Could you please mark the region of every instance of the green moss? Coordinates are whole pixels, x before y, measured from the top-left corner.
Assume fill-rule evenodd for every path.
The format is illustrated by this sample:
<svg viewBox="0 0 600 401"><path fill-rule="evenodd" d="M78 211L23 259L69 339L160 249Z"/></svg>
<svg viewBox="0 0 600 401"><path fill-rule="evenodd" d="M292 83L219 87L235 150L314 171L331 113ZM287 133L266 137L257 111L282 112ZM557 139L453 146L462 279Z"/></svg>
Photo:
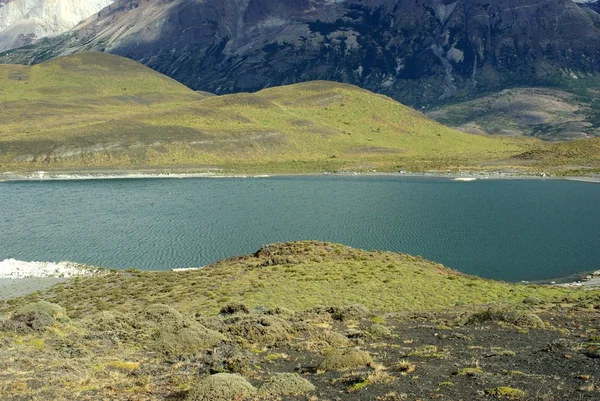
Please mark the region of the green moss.
<svg viewBox="0 0 600 401"><path fill-rule="evenodd" d="M524 391L514 388L503 386L488 389L486 392L490 395L499 397L503 397L511 399L518 399L523 398L526 394Z"/></svg>
<svg viewBox="0 0 600 401"><path fill-rule="evenodd" d="M256 394L256 389L245 379L241 376L236 374L221 373L204 378L198 383L195 388L190 391L184 401L219 401L244 400Z"/></svg>
<svg viewBox="0 0 600 401"><path fill-rule="evenodd" d="M310 393L316 390L314 385L313 385L307 380L295 373L274 373L269 376L259 389L259 394L267 396L278 396L301 395Z"/></svg>
<svg viewBox="0 0 600 401"><path fill-rule="evenodd" d="M371 384L369 380L364 380L353 384L348 387L348 392L354 392L359 391L365 388Z"/></svg>
<svg viewBox="0 0 600 401"><path fill-rule="evenodd" d="M479 367L464 367L466 368L462 368L457 371L456 375L461 376L478 376L484 374L483 370Z"/></svg>

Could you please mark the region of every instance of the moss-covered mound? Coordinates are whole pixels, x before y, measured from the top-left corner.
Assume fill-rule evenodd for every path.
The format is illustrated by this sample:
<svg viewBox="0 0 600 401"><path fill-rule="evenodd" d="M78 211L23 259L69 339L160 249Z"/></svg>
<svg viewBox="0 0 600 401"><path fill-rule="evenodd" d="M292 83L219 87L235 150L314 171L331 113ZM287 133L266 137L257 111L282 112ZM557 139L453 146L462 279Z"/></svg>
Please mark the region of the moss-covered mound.
<svg viewBox="0 0 600 401"><path fill-rule="evenodd" d="M323 361L318 365L318 371L322 372L331 371L343 371L345 370L363 367L373 364L373 360L371 356L368 352L352 348L349 349L333 350L328 353Z"/></svg>
<svg viewBox="0 0 600 401"><path fill-rule="evenodd" d="M267 396L274 396L297 395L307 394L315 390L315 386L311 384L308 380L295 373L274 373L259 387L259 394Z"/></svg>
<svg viewBox="0 0 600 401"><path fill-rule="evenodd" d="M234 318L230 323L226 331L231 335L241 337L249 342L264 345L274 345L284 343L290 340L292 336L293 329L288 322L276 316L250 316L252 317Z"/></svg>
<svg viewBox="0 0 600 401"><path fill-rule="evenodd" d="M42 312L47 314L57 321L64 322L69 320L65 308L59 305L45 301L37 301L25 305L19 308L15 313L20 314L25 314L31 312Z"/></svg>
<svg viewBox="0 0 600 401"><path fill-rule="evenodd" d="M153 337L154 341L151 343L151 347L160 352L170 355L185 355L194 354L212 347L224 340L226 338L220 333L206 328L196 323L185 327L174 329L165 328L159 329L155 332Z"/></svg>
<svg viewBox="0 0 600 401"><path fill-rule="evenodd" d="M502 322L525 328L544 328L545 324L538 316L532 313L518 309L517 307L509 305L492 306L486 310L479 312L473 314L469 320L469 323L494 322Z"/></svg>
<svg viewBox="0 0 600 401"><path fill-rule="evenodd" d="M201 380L194 389L190 391L184 401L224 401L243 400L255 395L257 391L255 387L250 384L247 380L240 375L224 373L220 373L208 377Z"/></svg>

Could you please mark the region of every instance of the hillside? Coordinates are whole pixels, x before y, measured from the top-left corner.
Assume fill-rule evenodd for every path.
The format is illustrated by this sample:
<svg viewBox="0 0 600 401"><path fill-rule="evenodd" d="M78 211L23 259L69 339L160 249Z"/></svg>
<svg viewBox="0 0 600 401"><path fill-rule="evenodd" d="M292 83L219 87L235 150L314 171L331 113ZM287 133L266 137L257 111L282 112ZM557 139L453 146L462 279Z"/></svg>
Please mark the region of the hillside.
<svg viewBox="0 0 600 401"><path fill-rule="evenodd" d="M511 136L530 136L551 141L561 141L600 136L600 107L598 103L596 90L580 87L572 87L567 90L561 90L554 88L537 88L524 87L508 89L463 102L456 102L430 110L426 113L428 117L462 131L472 133Z"/></svg>
<svg viewBox="0 0 600 401"><path fill-rule="evenodd" d="M387 252L363 251L336 244L306 241L264 246L254 254L224 260L195 271L177 272L108 271L97 277L73 279L44 292L0 303L0 396L5 400L76 399L217 401L246 400L366 400L500 399L543 400L573 399L592 400L597 398L598 356L597 313L600 303L598 291L495 282L465 275L418 257Z"/></svg>
<svg viewBox="0 0 600 401"><path fill-rule="evenodd" d="M357 170L472 166L484 161L511 157L530 149L532 142L525 140L486 137L461 133L427 119L424 115L393 100L349 85L320 81L269 89L253 94L244 93L217 97L193 91L133 61L101 53L83 53L29 67L8 65L0 66L0 117L4 123L0 126L1 164L4 169L35 169L101 167L212 167L259 171L322 171L340 169Z"/></svg>

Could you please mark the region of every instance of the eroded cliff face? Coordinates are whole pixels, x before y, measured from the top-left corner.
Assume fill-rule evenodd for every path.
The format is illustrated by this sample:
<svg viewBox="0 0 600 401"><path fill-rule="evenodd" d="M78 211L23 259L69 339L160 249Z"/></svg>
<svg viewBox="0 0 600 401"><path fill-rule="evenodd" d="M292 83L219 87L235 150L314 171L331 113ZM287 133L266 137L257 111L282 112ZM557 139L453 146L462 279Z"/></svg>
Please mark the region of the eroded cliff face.
<svg viewBox="0 0 600 401"><path fill-rule="evenodd" d="M582 73L597 73L600 68L600 32L597 14L568 0L292 0L284 2L271 0L119 0L67 34L0 58L4 62L36 62L50 57L91 49L106 51L135 59L194 88L219 93L257 90L265 87L318 79L334 80L356 84L416 106L426 106L443 101L517 85L547 85L559 77Z"/></svg>
<svg viewBox="0 0 600 401"><path fill-rule="evenodd" d="M62 33L72 28L79 22L109 5L113 0L0 0L0 51L6 50L29 44L37 39Z"/></svg>

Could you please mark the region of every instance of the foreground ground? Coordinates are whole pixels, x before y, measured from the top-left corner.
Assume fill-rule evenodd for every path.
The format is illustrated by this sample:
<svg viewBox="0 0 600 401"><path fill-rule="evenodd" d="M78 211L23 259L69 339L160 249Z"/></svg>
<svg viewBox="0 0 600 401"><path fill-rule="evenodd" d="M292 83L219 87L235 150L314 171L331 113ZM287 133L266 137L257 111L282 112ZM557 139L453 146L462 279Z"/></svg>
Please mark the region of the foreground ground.
<svg viewBox="0 0 600 401"><path fill-rule="evenodd" d="M512 399L535 400L598 400L600 328L600 294L596 291L500 283L463 275L422 259L400 254L362 251L331 243L303 242L266 246L255 254L224 260L201 270L176 273L113 272L103 277L78 278L47 291L5 301L0 306L4 317L0 334L0 398L8 400L243 400L434 400Z"/></svg>

